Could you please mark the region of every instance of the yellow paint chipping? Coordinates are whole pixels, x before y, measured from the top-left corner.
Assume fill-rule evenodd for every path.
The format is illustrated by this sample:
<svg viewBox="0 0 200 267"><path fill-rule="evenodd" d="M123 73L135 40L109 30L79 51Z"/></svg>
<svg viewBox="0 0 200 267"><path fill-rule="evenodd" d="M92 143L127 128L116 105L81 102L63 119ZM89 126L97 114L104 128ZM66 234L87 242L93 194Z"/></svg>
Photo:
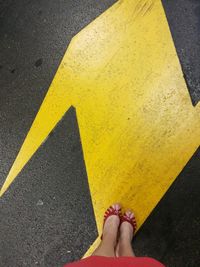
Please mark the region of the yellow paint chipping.
<svg viewBox="0 0 200 267"><path fill-rule="evenodd" d="M61 63L42 105L1 190L1 196L9 186L68 109L72 105L76 108L88 178L98 230L101 233L102 221L102 216L107 206L116 201L121 202L124 206L133 208L136 214L139 228L177 176L199 145L200 125L200 108L192 106L188 92L160 0L144 1L123 0L118 2L74 37ZM93 246L87 254L91 253ZM98 245L98 239L94 244Z"/></svg>

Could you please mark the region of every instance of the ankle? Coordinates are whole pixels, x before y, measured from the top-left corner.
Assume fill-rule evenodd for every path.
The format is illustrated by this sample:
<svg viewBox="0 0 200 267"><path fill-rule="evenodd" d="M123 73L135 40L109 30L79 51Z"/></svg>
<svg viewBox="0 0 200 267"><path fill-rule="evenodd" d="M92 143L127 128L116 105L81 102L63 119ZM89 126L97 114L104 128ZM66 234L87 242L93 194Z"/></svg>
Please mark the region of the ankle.
<svg viewBox="0 0 200 267"><path fill-rule="evenodd" d="M121 236L120 234L119 243L119 244L123 244L121 245L127 244L131 244L132 242L132 237L130 235L122 234Z"/></svg>
<svg viewBox="0 0 200 267"><path fill-rule="evenodd" d="M134 251L133 253L132 243L132 239L129 238L124 236L122 238L121 236L118 242L118 256L120 257L124 256L128 257L132 257L135 256Z"/></svg>
<svg viewBox="0 0 200 267"><path fill-rule="evenodd" d="M115 239L111 239L106 237L102 239L104 240L101 241L101 246L104 247L113 247L113 249L116 245L116 240Z"/></svg>

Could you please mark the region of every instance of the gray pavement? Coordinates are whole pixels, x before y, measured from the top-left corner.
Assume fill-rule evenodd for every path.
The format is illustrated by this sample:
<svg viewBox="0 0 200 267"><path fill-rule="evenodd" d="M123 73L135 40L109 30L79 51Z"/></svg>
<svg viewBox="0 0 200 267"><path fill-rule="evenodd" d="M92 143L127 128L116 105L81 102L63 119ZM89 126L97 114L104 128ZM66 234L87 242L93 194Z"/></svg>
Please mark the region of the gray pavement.
<svg viewBox="0 0 200 267"><path fill-rule="evenodd" d="M61 266L65 263L78 259L86 252L89 246L96 238L97 232L87 179L75 109L70 110L20 174L0 201L0 267L20 266ZM2 185L32 123L72 37L116 1L112 0L66 0L44 0L26 1L0 0L0 7L0 167L0 185ZM133 244L138 255L148 255L160 259L170 267L196 267L200 259L199 249L200 245L199 225L200 221L200 200L199 196L200 154L198 150L161 201L152 213L138 233ZM163 0L165 9L174 41L191 97L192 102L195 106L200 99L200 46L199 37L200 5L198 1L192 0L169 1Z"/></svg>

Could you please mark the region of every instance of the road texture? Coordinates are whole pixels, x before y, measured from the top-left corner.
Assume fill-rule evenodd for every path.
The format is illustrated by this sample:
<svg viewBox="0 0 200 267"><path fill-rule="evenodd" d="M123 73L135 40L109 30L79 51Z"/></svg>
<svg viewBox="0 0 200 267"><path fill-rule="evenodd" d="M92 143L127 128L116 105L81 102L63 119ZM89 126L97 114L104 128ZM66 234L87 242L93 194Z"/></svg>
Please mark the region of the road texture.
<svg viewBox="0 0 200 267"><path fill-rule="evenodd" d="M115 188L116 195L111 191L110 195L125 204L134 202L137 198L134 193L134 186L141 189L142 195L138 210L139 229L133 241L133 246L138 256L146 255L154 257L171 267L196 267L200 261L200 234L199 230L200 218L200 199L199 195L200 181L200 142L194 133L199 132L198 115L190 116L189 111L194 109L198 114L200 95L200 4L194 0L166 1L142 1L138 1L136 8L142 12L141 20L131 28L131 16L123 29L123 18L119 17L120 36L111 48L111 52L120 47L130 48L132 30L145 43L152 39L144 55L136 53L133 59L137 65L136 71L130 72L135 82L146 87L145 80L153 78L143 74L154 60L149 56L150 46L160 40L164 48L158 63L168 57L168 51L173 54L172 63L178 71L173 75L172 69L166 65L153 73L156 81L159 71L163 72L163 77L169 73L174 83L169 85L165 83L163 89L172 87L179 91L179 85L185 83L183 99L176 103L170 102L172 110L188 108L188 122L186 112L182 112L180 124L174 124L172 131L158 137L175 143L162 149L162 142L148 138L150 146L143 146L148 142L144 135L137 136L138 162L130 166L134 152L121 148L124 141L118 146L112 145L100 154L93 147L106 147L107 134L102 142L97 130L84 126L88 119L99 121L94 125L102 134L115 132L115 126L107 120L103 129L100 118L93 111L91 115L81 117L82 106L92 107L93 100L87 102L84 94L80 96L85 102L76 107L70 105L30 158L23 161L24 165L15 176L0 198L0 267L20 266L53 266L57 267L80 258L88 251L93 248L100 232L102 211L110 200L108 196L111 187ZM65 73L65 67L73 69L75 62L81 63L76 65L78 71L84 73L86 67L81 65L83 59L89 70L89 74L96 73L99 62L89 65L96 55L90 48L90 42L83 45L81 41L90 32L86 26L96 29L95 25L104 25L102 31L106 36L107 32L118 38L117 20L112 22L112 14L120 16L124 4L123 12L129 12L124 3L131 1L95 0L24 1L0 0L0 7L0 184L2 188L12 166L29 132L38 112L53 80L65 89L65 82L73 77ZM171 44L165 48L165 37L157 37L156 32L150 36L140 26L147 17L146 12L161 15L167 33L166 40L171 39ZM115 176L117 171L106 167L112 154L114 159L117 152L121 155L120 159L129 159L129 163L123 163L121 179L117 176L109 181L106 175ZM101 77L101 73L108 73L113 80L113 85L108 84L103 95L111 88L118 88L112 75L119 70L110 67L117 62L118 66L124 63L106 54L107 67L96 77ZM155 118L159 112L153 113L148 105L144 108L139 110L151 124L160 125ZM155 149L155 155L161 153L163 158L170 159L164 171L164 161L158 161L154 168L148 169L155 164L146 155L153 153L149 148ZM133 128L133 133L137 135L131 123L139 128L141 120L135 119L130 109L126 109L128 126ZM141 179L142 173L154 176L159 175L160 181L153 179L148 192L148 183ZM121 132L116 136L131 143L128 132ZM98 170L90 166L95 152L97 156ZM123 93L116 110L123 110L122 102L127 103ZM69 59L69 67L63 58L70 44ZM138 103L142 103L144 93L136 90ZM119 82L128 79L124 72L119 72ZM56 113L56 104L51 103L52 121ZM77 85L82 90L82 83L86 83L91 93L89 82L83 79ZM180 146L175 130L189 133L180 136ZM97 47L95 31L89 40ZM99 183L98 173L105 175L105 181ZM77 48L76 43L82 44L87 53L81 54L81 45ZM149 17L150 23L159 27L159 23ZM148 128L157 137L154 129L149 123ZM37 138L33 135L30 143L37 143ZM164 106L160 95L156 95L160 101L158 105ZM188 93L190 100L182 108ZM163 117L168 125L171 117ZM169 180L161 179L169 172ZM123 181L128 184L128 189L122 186ZM97 88L102 80L95 80ZM118 113L117 124L122 125ZM107 160L98 160L99 154ZM44 116L41 124L47 125ZM104 99L95 93L96 99ZM91 173L97 174L95 178L91 178ZM117 103L118 94L112 103ZM161 3L157 8L153 2ZM193 140L186 140L190 134ZM171 146L177 152L171 153ZM187 125L192 125L191 133ZM95 191L99 184L103 187ZM150 59L144 63L145 56ZM155 185L162 190L153 189ZM135 43L136 51L140 46ZM136 110L137 102L132 105ZM72 40L79 32L84 33L79 35ZM70 56L76 51L76 57ZM109 114L116 111L111 108ZM174 53L178 60L173 60ZM166 114L171 115L169 108ZM92 141L86 140L89 135ZM162 5L163 13L159 11ZM36 132L40 134L39 127ZM125 57L124 62L129 62Z"/></svg>

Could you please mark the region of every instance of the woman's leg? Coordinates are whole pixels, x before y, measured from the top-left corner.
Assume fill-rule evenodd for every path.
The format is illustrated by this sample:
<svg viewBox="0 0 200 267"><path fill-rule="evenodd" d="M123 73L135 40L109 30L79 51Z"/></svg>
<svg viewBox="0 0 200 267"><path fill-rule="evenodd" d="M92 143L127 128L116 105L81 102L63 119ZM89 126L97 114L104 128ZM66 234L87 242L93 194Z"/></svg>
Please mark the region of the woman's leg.
<svg viewBox="0 0 200 267"><path fill-rule="evenodd" d="M103 230L103 238L99 246L94 252L92 255L98 256L115 257L115 249L117 242L118 231L120 220L118 216L114 215L112 215L106 219ZM112 206L114 207L112 208L118 209L119 205L117 204L116 204Z"/></svg>
<svg viewBox="0 0 200 267"><path fill-rule="evenodd" d="M123 222L120 227L120 235L116 251L116 255L119 257L125 256L128 257L135 257L135 255L131 244L133 236L133 228L131 224L127 222ZM130 211L126 212L126 214L130 217L128 218L133 218L134 216L132 212Z"/></svg>

